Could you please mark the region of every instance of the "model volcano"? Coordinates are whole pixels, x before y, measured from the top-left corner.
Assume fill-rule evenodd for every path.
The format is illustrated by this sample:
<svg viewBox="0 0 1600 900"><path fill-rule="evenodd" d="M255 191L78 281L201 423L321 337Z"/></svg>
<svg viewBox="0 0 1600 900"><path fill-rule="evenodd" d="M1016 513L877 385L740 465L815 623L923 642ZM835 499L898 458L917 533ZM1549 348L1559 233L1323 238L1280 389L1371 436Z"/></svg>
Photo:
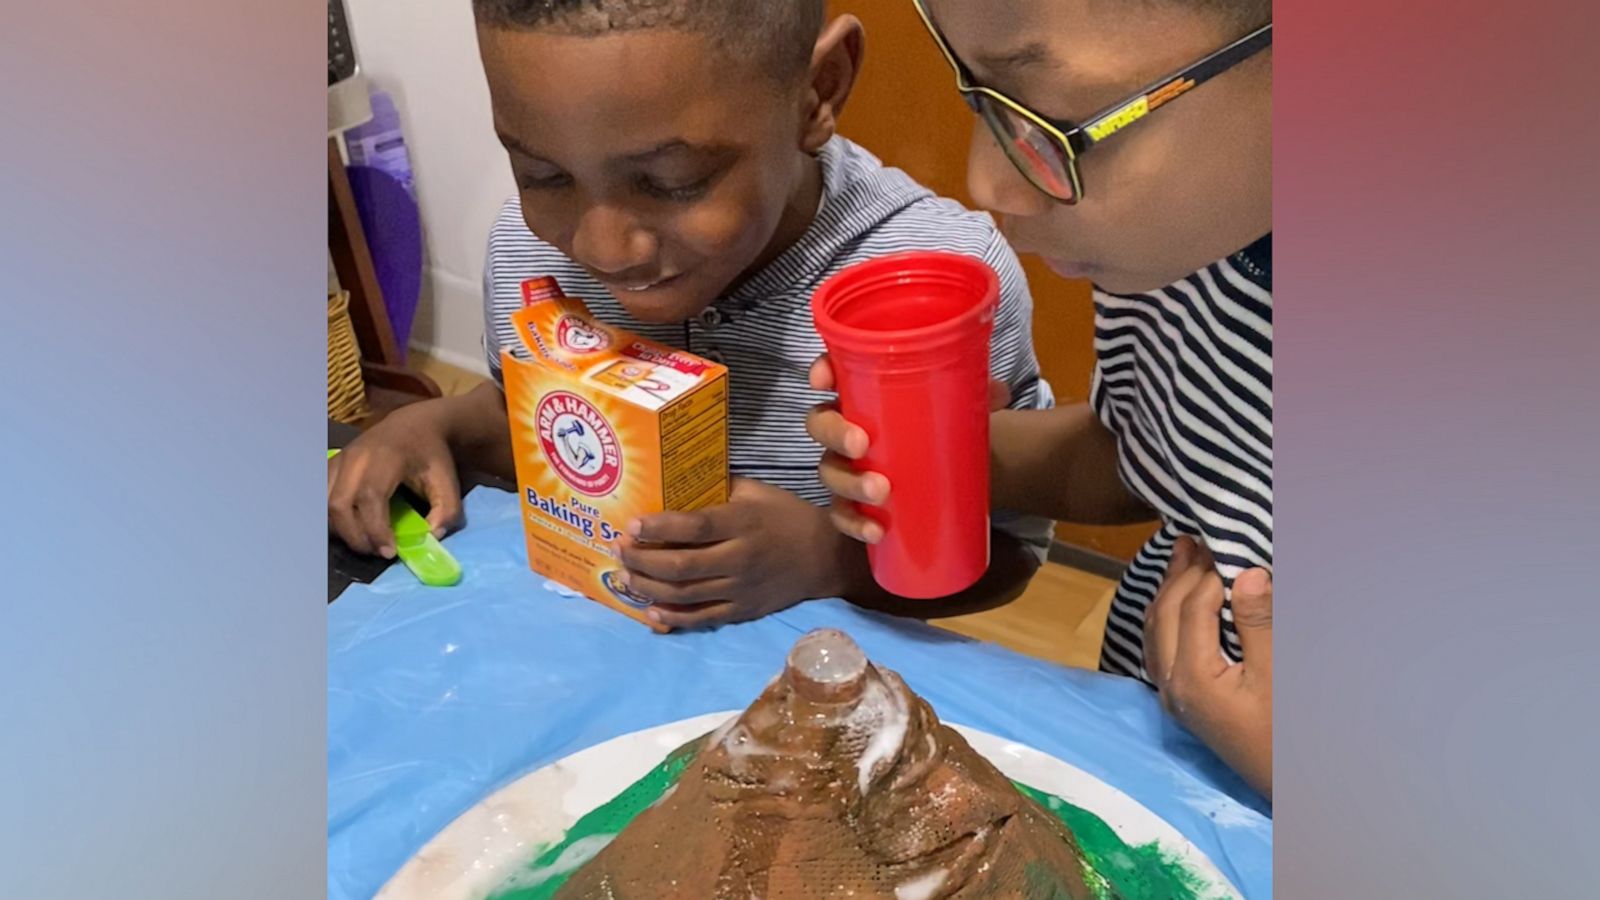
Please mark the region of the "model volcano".
<svg viewBox="0 0 1600 900"><path fill-rule="evenodd" d="M784 671L744 713L710 736L675 786L565 883L556 897L588 900L748 900L752 898L882 898L886 900L933 900L937 898L1091 898L1080 849L1061 821L1018 792L1011 782L936 715L894 672L874 667L848 637L839 631L814 631L795 644Z"/></svg>

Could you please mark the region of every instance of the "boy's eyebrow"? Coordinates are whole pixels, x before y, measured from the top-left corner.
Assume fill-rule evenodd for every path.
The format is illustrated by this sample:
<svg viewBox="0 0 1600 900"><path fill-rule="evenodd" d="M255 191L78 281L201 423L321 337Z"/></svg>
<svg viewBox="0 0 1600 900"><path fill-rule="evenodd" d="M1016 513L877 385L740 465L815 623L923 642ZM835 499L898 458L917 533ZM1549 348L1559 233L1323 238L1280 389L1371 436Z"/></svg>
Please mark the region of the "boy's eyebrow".
<svg viewBox="0 0 1600 900"><path fill-rule="evenodd" d="M995 77L1004 77L1017 71L1037 67L1060 68L1044 43L1035 41L1007 50L979 54L974 60L974 66Z"/></svg>
<svg viewBox="0 0 1600 900"><path fill-rule="evenodd" d="M496 133L499 140L506 149L516 152L528 157L536 159L540 158L538 154L529 149L514 137L504 132L497 129Z"/></svg>
<svg viewBox="0 0 1600 900"><path fill-rule="evenodd" d="M718 144L692 144L682 138L675 138L663 142L647 150L627 155L625 159L634 162L647 162L659 157L682 151L716 154L724 153L733 148L726 145Z"/></svg>
<svg viewBox="0 0 1600 900"><path fill-rule="evenodd" d="M1049 73L1069 80L1075 90L1093 94L1106 94L1109 101L1137 87L1120 78L1106 78L1100 73L1081 72L1054 55L1046 43L1035 41L1010 49L992 52L977 52L969 67L980 84L998 90L1006 86L1016 87L1030 71Z"/></svg>
<svg viewBox="0 0 1600 900"><path fill-rule="evenodd" d="M721 144L693 144L681 138L674 138L645 150L622 157L630 162L647 162L675 152L686 151L714 154L725 154L734 148ZM534 159L544 158L523 144L515 137L497 129L496 135L506 149Z"/></svg>

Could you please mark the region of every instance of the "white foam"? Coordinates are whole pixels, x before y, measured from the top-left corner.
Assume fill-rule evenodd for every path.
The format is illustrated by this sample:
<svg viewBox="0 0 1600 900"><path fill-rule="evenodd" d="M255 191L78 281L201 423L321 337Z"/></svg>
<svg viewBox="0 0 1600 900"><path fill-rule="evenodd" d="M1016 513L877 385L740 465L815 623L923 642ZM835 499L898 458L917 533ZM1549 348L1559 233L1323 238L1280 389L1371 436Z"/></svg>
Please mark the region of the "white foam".
<svg viewBox="0 0 1600 900"><path fill-rule="evenodd" d="M732 770L735 774L742 775L747 771L747 761L753 757L779 755L780 751L776 748L758 741L746 726L741 722L727 732L720 742L721 747L727 753Z"/></svg>
<svg viewBox="0 0 1600 900"><path fill-rule="evenodd" d="M858 761L858 774L860 793L866 794L877 766L892 759L903 745L910 721L910 711L903 695L878 677L869 677L866 687L850 719L857 720L866 719L860 724L872 729L872 734Z"/></svg>
<svg viewBox="0 0 1600 900"><path fill-rule="evenodd" d="M524 778L463 814L453 825L410 860L377 896L389 900L407 897L487 897L496 886L562 838L569 822L550 798L570 793L577 779L559 763Z"/></svg>
<svg viewBox="0 0 1600 900"><path fill-rule="evenodd" d="M575 841L547 866L537 868L514 876L506 881L503 890L511 890L537 887L554 878L574 872L589 862L614 840L617 835L593 835Z"/></svg>
<svg viewBox="0 0 1600 900"><path fill-rule="evenodd" d="M943 886L947 877L947 871L943 869L936 869L911 880L902 883L896 887L895 894L896 900L931 900Z"/></svg>

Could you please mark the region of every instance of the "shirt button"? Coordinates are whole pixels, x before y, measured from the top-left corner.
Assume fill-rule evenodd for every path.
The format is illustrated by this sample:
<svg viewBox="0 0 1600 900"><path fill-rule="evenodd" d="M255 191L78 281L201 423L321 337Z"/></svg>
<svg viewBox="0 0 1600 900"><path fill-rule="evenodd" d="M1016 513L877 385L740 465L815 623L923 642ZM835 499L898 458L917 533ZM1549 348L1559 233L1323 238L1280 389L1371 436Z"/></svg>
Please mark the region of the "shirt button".
<svg viewBox="0 0 1600 900"><path fill-rule="evenodd" d="M708 307L701 311L699 318L701 323L704 327L709 329L714 328L722 324L725 320L721 311L715 307Z"/></svg>

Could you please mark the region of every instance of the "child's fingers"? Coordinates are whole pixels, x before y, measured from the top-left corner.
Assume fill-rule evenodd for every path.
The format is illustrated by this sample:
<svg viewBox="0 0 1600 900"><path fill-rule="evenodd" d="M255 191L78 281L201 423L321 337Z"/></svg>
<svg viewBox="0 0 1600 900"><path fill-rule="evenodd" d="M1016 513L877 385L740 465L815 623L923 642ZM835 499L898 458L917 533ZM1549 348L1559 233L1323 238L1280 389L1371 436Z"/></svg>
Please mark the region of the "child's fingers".
<svg viewBox="0 0 1600 900"><path fill-rule="evenodd" d="M654 607L646 612L647 618L676 630L680 630L712 627L732 621L736 612L734 604L728 601L717 601L697 606L678 609Z"/></svg>
<svg viewBox="0 0 1600 900"><path fill-rule="evenodd" d="M849 537L868 545L880 543L884 536L883 528L879 523L865 516L848 504L835 503L830 509L830 518L836 530Z"/></svg>
<svg viewBox="0 0 1600 900"><path fill-rule="evenodd" d="M989 407L992 412L1007 408L1011 404L1012 394L1010 385L1002 380L992 379L989 384Z"/></svg>
<svg viewBox="0 0 1600 900"><path fill-rule="evenodd" d="M390 558L394 557L393 536L388 513L388 498L377 496L375 491L365 486L355 486L341 483L334 486L328 505L330 526L352 551L362 554L375 554Z"/></svg>
<svg viewBox="0 0 1600 900"><path fill-rule="evenodd" d="M462 519L462 501L457 474L452 460L437 460L428 465L419 479L410 486L427 500L430 508L427 520L435 537L441 538Z"/></svg>
<svg viewBox="0 0 1600 900"><path fill-rule="evenodd" d="M723 541L733 537L736 523L732 507L726 505L692 512L671 511L654 514L629 523L625 533L638 542L665 544L700 545Z"/></svg>
<svg viewBox="0 0 1600 900"><path fill-rule="evenodd" d="M1170 675L1177 648L1177 632L1174 611L1178 605L1178 600L1170 591L1162 590L1145 610L1143 657L1144 668L1153 683L1164 690Z"/></svg>
<svg viewBox="0 0 1600 900"><path fill-rule="evenodd" d="M830 391L834 390L835 383L830 360L826 354L816 360L812 365L809 372L809 382L812 389L818 391Z"/></svg>
<svg viewBox="0 0 1600 900"><path fill-rule="evenodd" d="M365 536L356 525L354 500L351 486L340 481L342 461L338 455L329 460L329 481L327 499L327 507L330 530L355 552L362 553L370 552L370 548L365 547Z"/></svg>
<svg viewBox="0 0 1600 900"><path fill-rule="evenodd" d="M870 442L865 431L859 427L848 422L833 404L819 404L808 413L806 425L808 434L825 449L851 459L860 459L866 455Z"/></svg>
<svg viewBox="0 0 1600 900"><path fill-rule="evenodd" d="M1169 561L1159 590L1163 593L1178 576L1189 569L1194 555L1194 544L1192 539L1186 535L1177 538L1169 555Z"/></svg>
<svg viewBox="0 0 1600 900"><path fill-rule="evenodd" d="M1146 672L1163 691L1163 702L1171 704L1171 698L1165 694L1168 683L1181 667L1182 646L1188 639L1189 628L1183 618L1190 598L1206 587L1208 578L1216 582L1220 592L1220 581L1214 573L1214 562L1205 546L1195 538L1185 535L1175 541L1163 579L1156 598L1146 610L1144 659Z"/></svg>
<svg viewBox="0 0 1600 900"><path fill-rule="evenodd" d="M1162 579L1162 587L1163 591L1184 572L1188 572L1195 564L1195 559L1198 555L1198 544L1188 535L1181 535L1173 544L1173 551L1166 564L1166 572Z"/></svg>
<svg viewBox="0 0 1600 900"><path fill-rule="evenodd" d="M1233 615L1246 663L1253 667L1260 665L1265 672L1270 672L1272 645L1271 639L1273 603L1273 588L1270 572L1257 567L1240 574L1233 583L1232 596Z"/></svg>
<svg viewBox="0 0 1600 900"><path fill-rule="evenodd" d="M631 575L647 576L655 581L680 584L730 575L736 559L732 559L725 543L676 549L642 546L631 540L625 538L618 542L619 557Z"/></svg>
<svg viewBox="0 0 1600 900"><path fill-rule="evenodd" d="M1175 671L1198 677L1215 678L1227 670L1228 663L1221 653L1221 613L1224 597L1224 588L1220 577L1214 572L1208 572L1192 590L1181 596L1181 606L1177 612L1178 642L1173 666Z"/></svg>
<svg viewBox="0 0 1600 900"><path fill-rule="evenodd" d="M358 553L369 553L371 548L366 546L365 534L358 526L355 516L354 490L356 486L355 481L344 469L343 453L330 458L328 462L328 483L327 504L330 530L340 538L352 550Z"/></svg>
<svg viewBox="0 0 1600 900"><path fill-rule="evenodd" d="M356 518L354 504L330 501L329 506L329 519L330 529L354 552L362 554L370 554L373 548L368 544L364 529L361 528Z"/></svg>
<svg viewBox="0 0 1600 900"><path fill-rule="evenodd" d="M375 490L364 488L357 492L355 515L360 529L365 536L367 545L378 555L386 559L394 559L396 555L395 543L390 515L390 498Z"/></svg>
<svg viewBox="0 0 1600 900"><path fill-rule="evenodd" d="M1189 593L1194 590L1201 580L1212 569L1207 566L1199 544L1187 535L1179 538L1174 545L1162 583L1158 591L1158 603L1162 597L1170 597L1170 604L1175 610Z"/></svg>
<svg viewBox="0 0 1600 900"><path fill-rule="evenodd" d="M825 454L819 466L819 480L832 494L845 499L877 506L883 505L889 497L891 486L886 476L875 472L858 472L848 460L836 454Z"/></svg>
<svg viewBox="0 0 1600 900"><path fill-rule="evenodd" d="M641 599L650 601L654 605L665 604L669 606L694 606L724 599L733 591L733 581L727 578L715 578L685 582L669 582L630 570L626 574L628 592Z"/></svg>
<svg viewBox="0 0 1600 900"><path fill-rule="evenodd" d="M330 525L353 551L364 554L375 554L391 559L395 557L394 540L389 515L389 498L399 483L398 474L391 479L384 464L374 464L372 455L353 451L344 451L330 459L329 471L331 482L328 497Z"/></svg>

